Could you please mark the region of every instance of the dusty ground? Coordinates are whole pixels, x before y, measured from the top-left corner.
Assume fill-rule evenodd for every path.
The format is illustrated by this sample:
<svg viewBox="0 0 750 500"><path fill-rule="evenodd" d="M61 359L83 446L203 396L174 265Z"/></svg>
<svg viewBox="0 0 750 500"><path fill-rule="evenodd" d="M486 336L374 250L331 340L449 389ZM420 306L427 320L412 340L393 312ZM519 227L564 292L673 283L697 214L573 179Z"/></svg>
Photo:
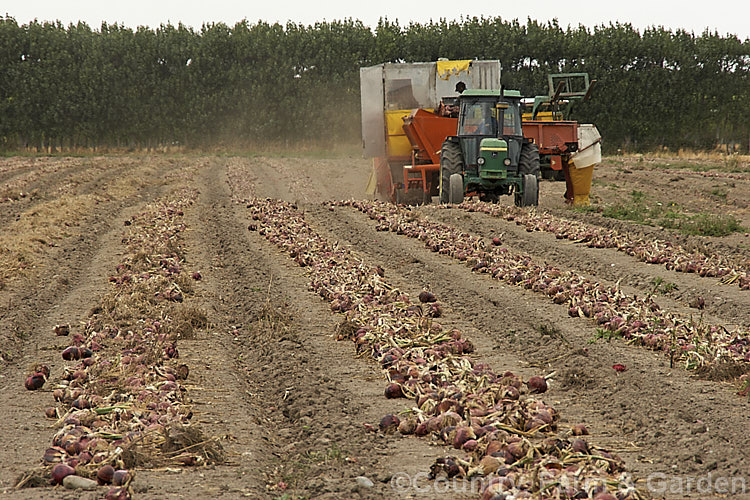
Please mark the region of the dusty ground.
<svg viewBox="0 0 750 500"><path fill-rule="evenodd" d="M247 230L250 215L239 200L255 195L296 202L317 232L352 248L370 264L383 266L388 280L411 295L428 286L445 304L444 324L461 328L477 347L476 357L499 371L510 370L525 375L556 373L545 397L562 415L562 425L584 422L592 432L591 442L617 450L638 484L658 498L704 498L728 492L735 498L750 498L750 403L738 395L735 380L705 380L680 367L671 368L665 355L617 341L595 340L596 327L586 319L569 317L566 306L553 304L548 297L500 283L425 248L419 241L374 229L375 223L352 208L329 209L321 202L363 197L370 163L356 158L315 159L272 157L126 157L88 158L11 158L0 160L0 228L0 437L0 492L9 498L98 498L105 490L82 495L59 488L13 490L17 478L37 465L53 434L43 409L54 404L50 390L65 365L58 351L67 344L51 333L53 324L82 322L109 287L108 279L122 256L123 221L171 189L178 171L187 173L200 195L185 215L188 262L204 276L190 300L207 314L208 324L195 339L180 341L181 359L192 368L187 387L195 408L193 421L208 434L221 437L229 459L221 466L137 470L133 488L138 498L301 498L478 497L460 490L433 489L423 475L437 457L449 452L444 447L421 438L385 436L367 430L363 423L376 425L382 415L409 408L410 401L384 399L384 375L373 361L355 356L352 345L332 338L339 319L307 285L306 272L257 233ZM483 237L501 236L507 247L607 284L619 282L625 291L641 295L654 291L655 279L675 285L658 294L662 307L686 314L701 314L688 306L697 295L705 298L704 320L750 330L750 292L709 278L668 271L663 266L644 264L615 250L587 248L486 215L429 206L418 209L422 215ZM633 191L641 191L650 204L676 201L687 213L731 214L750 228L750 173L730 172L723 163L700 165L724 176L710 177L681 162L610 158L597 172L592 192L596 207L631 200ZM717 238L690 236L562 207L562 183L541 183L541 206L555 214L718 252L748 262L750 238L743 232ZM51 381L42 391L30 392L22 388L30 364L45 361L52 367ZM414 487L400 488L403 477L417 478ZM229 173L243 175L245 183L231 183ZM625 364L629 370L618 374L611 365ZM371 479L372 485L358 484L358 475Z"/></svg>

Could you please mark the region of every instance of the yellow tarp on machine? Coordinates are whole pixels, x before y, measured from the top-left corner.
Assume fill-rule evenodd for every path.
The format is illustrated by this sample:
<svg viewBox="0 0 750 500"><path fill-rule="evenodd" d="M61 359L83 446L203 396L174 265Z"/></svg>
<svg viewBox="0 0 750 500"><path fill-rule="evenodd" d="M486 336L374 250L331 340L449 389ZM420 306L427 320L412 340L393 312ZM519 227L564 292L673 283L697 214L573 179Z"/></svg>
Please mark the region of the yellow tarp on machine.
<svg viewBox="0 0 750 500"><path fill-rule="evenodd" d="M457 75L464 71L468 71L472 60L456 60L454 61L437 61L437 73L440 78L447 81L451 75Z"/></svg>

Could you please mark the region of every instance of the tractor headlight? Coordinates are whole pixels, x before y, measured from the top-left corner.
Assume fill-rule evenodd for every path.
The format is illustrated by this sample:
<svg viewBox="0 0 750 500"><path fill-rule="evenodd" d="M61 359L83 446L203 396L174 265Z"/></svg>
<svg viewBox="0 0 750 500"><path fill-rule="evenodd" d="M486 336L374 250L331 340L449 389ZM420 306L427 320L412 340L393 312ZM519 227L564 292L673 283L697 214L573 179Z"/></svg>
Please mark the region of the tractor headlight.
<svg viewBox="0 0 750 500"><path fill-rule="evenodd" d="M511 162L510 158L505 158L503 162L505 166L510 166Z"/></svg>
<svg viewBox="0 0 750 500"><path fill-rule="evenodd" d="M483 157L479 157L477 160L477 164L480 166L481 166L485 164L485 159Z"/></svg>

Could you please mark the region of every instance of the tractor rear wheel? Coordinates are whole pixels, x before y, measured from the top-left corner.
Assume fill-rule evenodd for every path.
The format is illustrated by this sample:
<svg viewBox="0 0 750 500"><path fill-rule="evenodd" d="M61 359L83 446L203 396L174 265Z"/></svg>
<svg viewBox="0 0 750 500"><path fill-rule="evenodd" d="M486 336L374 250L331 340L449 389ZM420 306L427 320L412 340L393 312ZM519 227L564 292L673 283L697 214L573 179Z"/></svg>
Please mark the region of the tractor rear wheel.
<svg viewBox="0 0 750 500"><path fill-rule="evenodd" d="M464 196L464 191L463 176L459 173L450 175L449 184L450 188L449 195L449 203L454 204L459 204L463 202Z"/></svg>
<svg viewBox="0 0 750 500"><path fill-rule="evenodd" d="M526 174L522 176L522 183L523 193L515 193L515 205L520 207L531 206L538 206L538 178L532 174Z"/></svg>
<svg viewBox="0 0 750 500"><path fill-rule="evenodd" d="M463 160L460 145L456 143L448 141L444 141L441 149L440 170L440 184L439 188L440 204L450 203L451 185L450 180L453 175L459 174L462 180L463 166ZM463 179L461 182L461 199L463 199Z"/></svg>
<svg viewBox="0 0 750 500"><path fill-rule="evenodd" d="M533 143L522 143L519 161L519 175L522 177L527 174L531 174L540 179L540 163L538 146Z"/></svg>

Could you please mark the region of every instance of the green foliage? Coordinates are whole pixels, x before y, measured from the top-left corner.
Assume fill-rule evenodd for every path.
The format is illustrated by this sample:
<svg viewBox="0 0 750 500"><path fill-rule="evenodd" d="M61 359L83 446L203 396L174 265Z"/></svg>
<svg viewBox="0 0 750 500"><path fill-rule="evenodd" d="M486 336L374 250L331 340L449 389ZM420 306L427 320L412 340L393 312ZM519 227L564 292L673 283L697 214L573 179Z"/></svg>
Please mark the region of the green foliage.
<svg viewBox="0 0 750 500"><path fill-rule="evenodd" d="M609 342L614 339L620 339L623 337L621 333L601 328L597 328L594 336L589 339L588 343L591 344L596 343L599 339Z"/></svg>
<svg viewBox="0 0 750 500"><path fill-rule="evenodd" d="M675 229L685 234L707 236L726 236L733 233L746 231L738 219L730 215L702 213L692 214L683 212L677 204L672 202L666 204L649 200L643 192L633 190L630 194L630 200L624 201L603 208L601 215L621 220L626 220L648 225L654 225L669 229Z"/></svg>
<svg viewBox="0 0 750 500"><path fill-rule="evenodd" d="M693 215L671 218L660 221L661 226L667 228L676 229L686 234L692 235L711 236L726 236L736 232L742 232L746 230L735 217L728 215L719 215L701 213Z"/></svg>
<svg viewBox="0 0 750 500"><path fill-rule="evenodd" d="M615 219L632 221L640 223L646 223L651 211L644 206L644 200L645 196L643 192L635 190L631 192L631 199L626 202L618 203L604 208L602 214L606 217L615 218Z"/></svg>
<svg viewBox="0 0 750 500"><path fill-rule="evenodd" d="M678 289L678 285L673 282L665 282L663 278L659 277L655 277L652 281L653 288L651 294L652 295L659 293L664 294L668 294Z"/></svg>
<svg viewBox="0 0 750 500"><path fill-rule="evenodd" d="M455 59L499 59L503 66L503 84L530 96L547 92L547 74L568 71L586 71L598 82L592 99L575 107L573 118L598 125L609 149L643 150L658 146L703 148L747 142L750 131L750 41L706 31L700 35L654 27L640 32L628 24L561 28L558 23L478 17L403 26L383 18L373 29L351 19L307 25L241 21L233 26L209 23L196 30L182 25L132 29L113 23L94 29L85 24L33 23L21 26L11 17L0 18L0 148L101 146L154 147L177 143L200 147L247 147L269 141L280 143L359 143L359 67L386 62L433 61L440 57ZM736 159L727 157L727 169L736 168Z"/></svg>

